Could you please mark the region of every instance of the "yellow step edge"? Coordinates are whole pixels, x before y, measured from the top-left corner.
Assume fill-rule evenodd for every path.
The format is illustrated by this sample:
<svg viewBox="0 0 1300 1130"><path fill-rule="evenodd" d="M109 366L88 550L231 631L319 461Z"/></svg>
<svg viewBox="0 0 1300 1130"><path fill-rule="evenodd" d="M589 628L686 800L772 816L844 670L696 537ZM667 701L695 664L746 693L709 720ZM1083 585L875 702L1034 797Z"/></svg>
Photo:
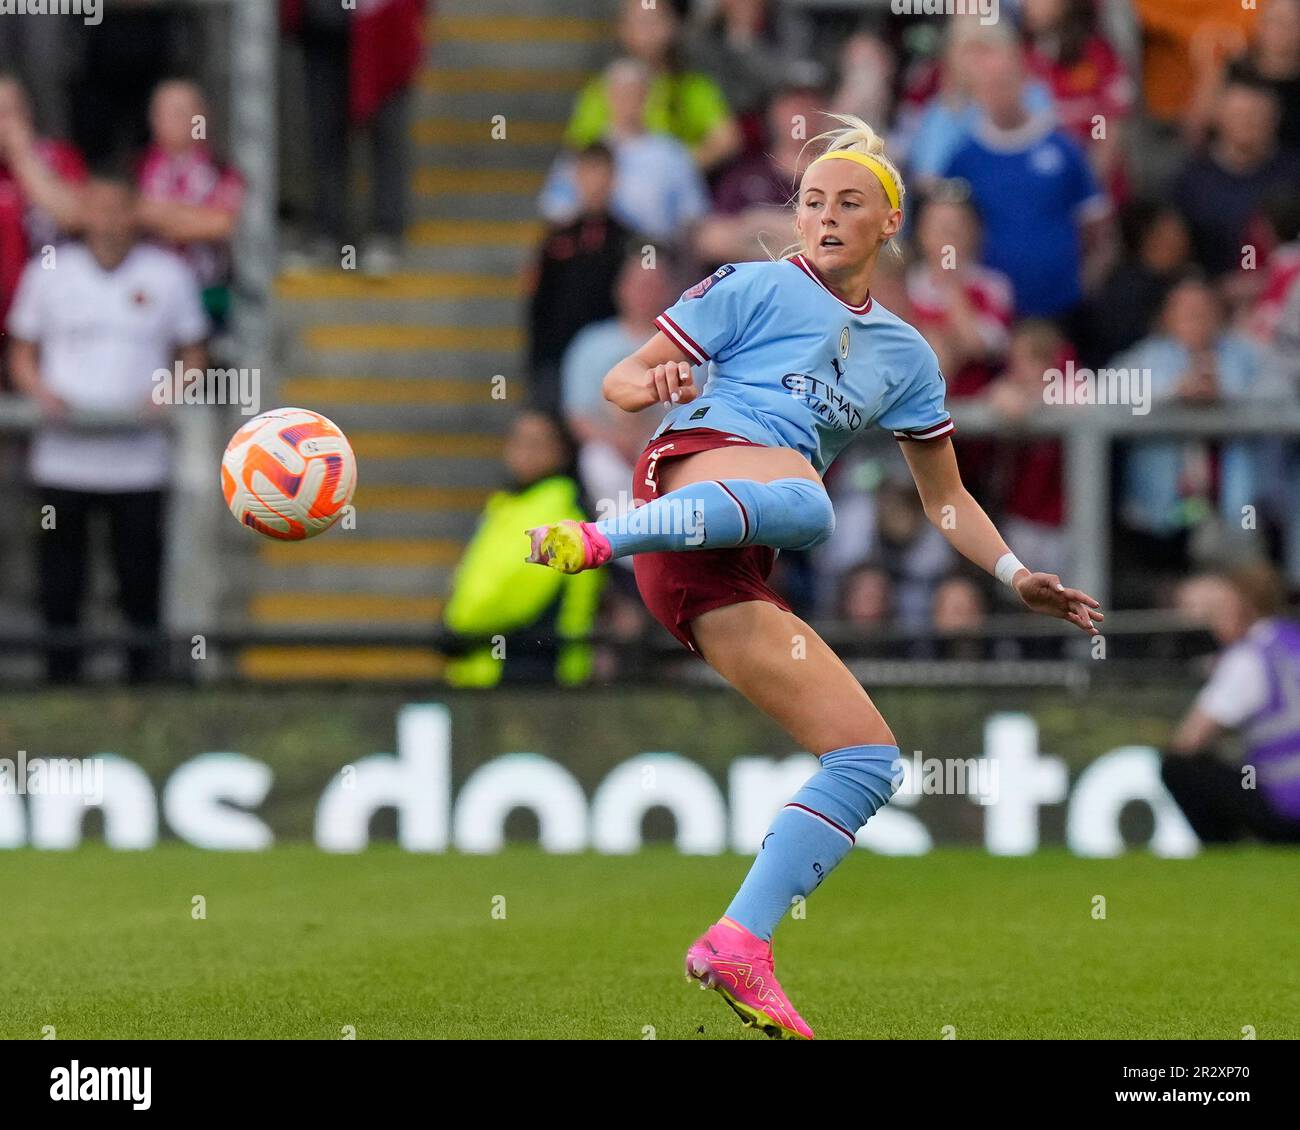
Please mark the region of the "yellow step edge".
<svg viewBox="0 0 1300 1130"><path fill-rule="evenodd" d="M350 432L351 443L358 460L436 457L499 458L505 441L497 435L465 433L434 434L430 433L372 432Z"/></svg>
<svg viewBox="0 0 1300 1130"><path fill-rule="evenodd" d="M364 538L345 531L336 531L330 535L306 544L299 542L268 542L260 547L260 561L271 567L364 565L397 568L406 568L455 565L463 552L463 543L449 539L378 539Z"/></svg>
<svg viewBox="0 0 1300 1130"><path fill-rule="evenodd" d="M359 621L388 623L399 622L437 621L445 602L437 596L405 596L374 593L345 593L290 592L258 594L250 599L249 615L256 622L262 624L317 624Z"/></svg>
<svg viewBox="0 0 1300 1130"><path fill-rule="evenodd" d="M576 92L591 78L591 72L577 69L560 69L472 67L468 68L427 68L421 71L418 78L419 90L428 93L455 93Z"/></svg>
<svg viewBox="0 0 1300 1130"><path fill-rule="evenodd" d="M545 178L544 171L527 168L475 169L459 169L448 167L428 167L417 171L412 180L412 188L415 195L431 197L441 194L474 193L482 194L535 195L541 188Z"/></svg>
<svg viewBox="0 0 1300 1130"><path fill-rule="evenodd" d="M457 118L425 118L414 121L410 127L410 137L416 144L425 145L458 143L507 146L511 143L559 146L563 139L566 123L514 118L506 115L504 122L505 137L497 136L495 123L489 118L478 120L468 120Z"/></svg>
<svg viewBox="0 0 1300 1130"><path fill-rule="evenodd" d="M280 399L288 403L332 402L363 405L397 404L406 405L463 405L517 401L523 394L522 383L506 381L503 385L486 376L477 381L454 378L414 378L302 376L284 379L280 384ZM502 395L492 395L499 387Z"/></svg>
<svg viewBox="0 0 1300 1130"><path fill-rule="evenodd" d="M544 224L537 220L500 221L424 220L413 224L407 231L408 242L417 246L523 246L531 249L540 243L545 230Z"/></svg>
<svg viewBox="0 0 1300 1130"><path fill-rule="evenodd" d="M522 348L523 334L519 327L471 327L365 324L323 324L305 328L302 333L303 344L309 349L321 351L424 350L458 350L474 352L516 352Z"/></svg>
<svg viewBox="0 0 1300 1130"><path fill-rule="evenodd" d="M488 487L444 487L392 484L377 484L358 487L353 503L359 510L438 511L480 512L492 492Z"/></svg>
<svg viewBox="0 0 1300 1130"><path fill-rule="evenodd" d="M458 41L486 42L491 43L537 41L568 43L588 43L604 41L613 34L613 25L603 20L573 17L539 17L494 15L476 16L440 16L435 12L427 18L425 39L436 44Z"/></svg>
<svg viewBox="0 0 1300 1130"><path fill-rule="evenodd" d="M442 657L429 649L360 647L338 648L257 646L244 649L239 656L238 665L241 676L263 681L320 679L324 681L382 679L434 680L440 677L444 664Z"/></svg>
<svg viewBox="0 0 1300 1130"><path fill-rule="evenodd" d="M459 298L516 298L522 291L522 280L517 276L423 273L397 274L385 279L368 278L356 271L339 271L282 274L275 282L275 297L287 301L339 299L378 300L401 299L433 300Z"/></svg>

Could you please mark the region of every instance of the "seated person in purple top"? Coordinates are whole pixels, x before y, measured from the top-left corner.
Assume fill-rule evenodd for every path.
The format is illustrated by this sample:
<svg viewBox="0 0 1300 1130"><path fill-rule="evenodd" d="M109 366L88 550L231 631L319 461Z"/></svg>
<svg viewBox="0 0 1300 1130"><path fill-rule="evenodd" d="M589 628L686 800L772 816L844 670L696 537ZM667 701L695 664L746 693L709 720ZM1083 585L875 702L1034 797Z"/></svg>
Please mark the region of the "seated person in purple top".
<svg viewBox="0 0 1300 1130"><path fill-rule="evenodd" d="M1217 659L1211 677L1180 724L1163 759L1162 778L1199 838L1206 843L1226 843L1252 836L1266 841L1300 843L1300 623L1281 617L1285 589L1272 567L1262 563L1242 567L1214 580L1215 585L1200 602L1215 638L1227 648ZM1230 730L1238 733L1244 750L1240 767L1222 760L1217 751Z"/></svg>

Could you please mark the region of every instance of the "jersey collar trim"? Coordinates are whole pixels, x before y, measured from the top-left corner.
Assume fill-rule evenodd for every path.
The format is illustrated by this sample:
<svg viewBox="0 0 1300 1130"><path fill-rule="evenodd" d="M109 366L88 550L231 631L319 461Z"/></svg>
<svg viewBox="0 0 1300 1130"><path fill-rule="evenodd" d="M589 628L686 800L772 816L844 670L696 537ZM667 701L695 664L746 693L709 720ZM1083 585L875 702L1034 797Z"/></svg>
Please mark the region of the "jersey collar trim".
<svg viewBox="0 0 1300 1130"><path fill-rule="evenodd" d="M856 315L866 315L871 309L874 302L869 294L866 301L863 305L853 305L846 302L833 292L820 278L812 264L808 262L803 254L797 254L788 260L802 271L822 289L848 310Z"/></svg>

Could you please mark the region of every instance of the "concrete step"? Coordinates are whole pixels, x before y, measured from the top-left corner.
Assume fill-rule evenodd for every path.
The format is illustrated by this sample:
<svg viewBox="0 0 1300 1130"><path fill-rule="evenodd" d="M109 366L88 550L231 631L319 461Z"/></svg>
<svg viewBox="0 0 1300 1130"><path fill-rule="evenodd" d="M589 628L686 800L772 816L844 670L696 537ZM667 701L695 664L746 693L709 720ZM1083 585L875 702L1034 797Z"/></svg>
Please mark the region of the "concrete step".
<svg viewBox="0 0 1300 1130"><path fill-rule="evenodd" d="M410 271L428 271L481 272L487 274L520 274L535 261L540 240L540 228L538 242L533 244L485 245L468 242L458 245L449 244L409 245L403 250L403 262Z"/></svg>
<svg viewBox="0 0 1300 1130"><path fill-rule="evenodd" d="M474 242L471 232L465 232L457 239L452 231L440 233L434 228L429 242L407 243L400 250L402 275L447 274L467 274L498 277L506 279L516 275L535 258L545 225L530 212L535 228L514 232L515 238L493 242ZM314 280L331 273L344 277L364 278L360 272L340 271L285 271L279 277L287 282L303 279ZM509 221L517 225L530 219L516 215Z"/></svg>
<svg viewBox="0 0 1300 1130"><path fill-rule="evenodd" d="M356 532L371 538L387 540L412 538L438 540L451 540L462 544L471 536L477 523L478 514L455 511L402 511L366 508L363 504L358 504L355 518Z"/></svg>
<svg viewBox="0 0 1300 1130"><path fill-rule="evenodd" d="M458 89L429 89L422 85L418 89L414 105L415 119L458 119L465 122L490 122L495 114L506 117L508 136L511 132L511 124L518 120L534 120L566 125L572 113L579 87L558 83L551 86L502 80L500 85ZM523 71L518 73L526 75L547 73Z"/></svg>
<svg viewBox="0 0 1300 1130"><path fill-rule="evenodd" d="M359 353L459 351L477 354L516 354L523 346L523 334L517 326L491 322L483 324L426 324L413 319L409 321L364 322L323 322L304 327L298 337L305 353Z"/></svg>
<svg viewBox="0 0 1300 1130"><path fill-rule="evenodd" d="M280 393L286 399L351 405L359 409L388 409L390 413L399 409L404 420L426 409L447 412L493 408L503 403L512 403L522 399L522 390L507 381L498 383L489 378L470 380L437 377L397 378L374 375L355 374L347 377L319 376L294 376L279 382Z"/></svg>
<svg viewBox="0 0 1300 1130"><path fill-rule="evenodd" d="M435 15L429 22L428 61L432 69L453 68L514 68L570 70L591 69L615 53L616 46L613 24L607 20L557 15L552 11L545 14L482 12L461 16Z"/></svg>
<svg viewBox="0 0 1300 1130"><path fill-rule="evenodd" d="M415 144L429 150L442 146L459 146L555 150L563 144L564 125L562 121L506 116L500 123L496 120L504 111L492 109L478 118L438 117L415 118L410 127L410 137Z"/></svg>
<svg viewBox="0 0 1300 1130"><path fill-rule="evenodd" d="M616 54L615 39L611 36L603 41L579 42L561 42L545 40L535 42L513 41L496 43L479 41L435 41L429 46L426 58L429 66L435 69L460 68L553 69L559 71L581 69L594 72L608 63Z"/></svg>
<svg viewBox="0 0 1300 1130"><path fill-rule="evenodd" d="M342 566L350 567L382 565L387 568L415 569L454 565L459 558L463 547L459 541L427 537L377 538L368 536L364 530L335 529L324 536L305 542L286 542L268 539L258 546L258 560L260 567L287 568Z"/></svg>
<svg viewBox="0 0 1300 1130"><path fill-rule="evenodd" d="M547 141L534 140L525 142L513 132L508 132L508 138L494 141L488 135L478 140L456 140L428 134L414 146L413 160L417 168L437 166L481 170L499 170L521 167L544 171L563 147L559 138ZM475 132L479 131L479 123L474 123Z"/></svg>
<svg viewBox="0 0 1300 1130"><path fill-rule="evenodd" d="M456 330L460 332L473 329L496 330L517 326L522 317L523 309L518 293L509 293L504 296L399 300L376 298L351 298L321 299L311 302L284 302L277 307L276 316L278 325L307 334L317 327L345 324Z"/></svg>
<svg viewBox="0 0 1300 1130"><path fill-rule="evenodd" d="M508 247L522 249L534 254L545 232L545 223L535 218L498 220L467 224L451 220L427 220L412 224L407 233L408 244L413 247L437 248L470 247L477 249L488 247ZM481 273L492 274L496 271L484 269Z"/></svg>
<svg viewBox="0 0 1300 1130"><path fill-rule="evenodd" d="M385 278L371 278L354 271L339 270L296 273L283 275L275 281L275 297L283 303L293 304L323 301L356 300L387 302L433 301L455 299L493 299L519 296L523 289L518 276L488 273L469 274L444 271L407 271Z"/></svg>
<svg viewBox="0 0 1300 1130"><path fill-rule="evenodd" d="M451 166L426 166L416 171L411 182L413 199L448 197L465 200L483 197L498 201L511 197L521 197L531 202L543 186L545 170L537 165L521 166L484 169L462 169Z"/></svg>
<svg viewBox="0 0 1300 1130"><path fill-rule="evenodd" d="M472 459L485 458L500 459L503 445L503 438L501 434L471 433L433 434L421 431L370 431L355 429L348 434L358 460L407 460L420 458L443 459Z"/></svg>
<svg viewBox="0 0 1300 1130"><path fill-rule="evenodd" d="M252 680L269 682L315 680L326 682L355 681L432 681L439 678L444 662L433 650L418 648L385 648L358 646L343 648L305 646L294 647L249 647L240 652L236 665L239 676Z"/></svg>
<svg viewBox="0 0 1300 1130"><path fill-rule="evenodd" d="M370 485L397 486L478 487L500 485L504 480L504 471L499 458L441 458L426 457L403 459L360 459L359 481Z"/></svg>
<svg viewBox="0 0 1300 1130"><path fill-rule="evenodd" d="M446 603L438 596L408 596L361 591L324 593L308 591L256 594L249 602L248 622L262 626L394 623L413 623L436 622Z"/></svg>
<svg viewBox="0 0 1300 1130"><path fill-rule="evenodd" d="M318 350L307 349L300 342L290 341L280 352L284 371L326 376L344 376L360 372L387 372L402 376L416 376L423 372L450 372L458 378L468 380L488 380L500 375L508 382L527 380L527 370L521 349L482 350L472 353L415 348L405 351L392 349L385 351L362 349L352 351L340 349Z"/></svg>
<svg viewBox="0 0 1300 1130"><path fill-rule="evenodd" d="M476 4L472 13L456 14L441 10L431 15L427 21L426 38L437 44L487 43L492 45L549 43L564 44L603 43L609 38L614 29L607 19L567 12L556 13L552 4L550 11L534 14L517 9L513 3L503 11Z"/></svg>
<svg viewBox="0 0 1300 1130"><path fill-rule="evenodd" d="M306 590L255 594L248 603L247 622L262 627L308 628L317 627L366 626L380 624L398 624L437 623L445 603L440 596L410 596L363 591L317 592Z"/></svg>
<svg viewBox="0 0 1300 1130"><path fill-rule="evenodd" d="M436 356L416 351L352 351L322 352L305 350L296 335L288 336L281 346L279 371L293 375L365 379L373 378L442 379L474 383L491 381L495 374L504 374L506 388L510 389L514 381L523 379L524 368L522 350L472 351L447 349L437 351Z"/></svg>
<svg viewBox="0 0 1300 1130"><path fill-rule="evenodd" d="M440 0L428 23L428 64L420 75L411 134L416 164L411 183L413 214L399 275L371 280L354 271L317 272L281 278L276 285L276 399L307 404L327 413L348 432L360 462L355 526L304 544L229 537L230 585L225 602L232 622L310 632L433 625L441 614L443 594L490 491L503 482L502 433L528 390L522 359L527 299L522 285L544 233L534 205L581 86L612 54L617 0ZM442 660L428 647L332 647L307 643L299 647L252 647L238 656L238 671L253 679L433 680ZM504 117L505 139L491 136L495 117Z"/></svg>
<svg viewBox="0 0 1300 1130"><path fill-rule="evenodd" d="M393 567L376 558L371 564L351 565L320 565L305 563L296 566L262 567L251 570L239 577L240 586L245 592L262 594L284 592L316 591L327 592L362 591L380 594L416 596L429 595L446 596L453 571L451 564L420 567Z"/></svg>
<svg viewBox="0 0 1300 1130"><path fill-rule="evenodd" d="M531 221L538 217L537 194L516 193L472 194L439 193L435 194L413 194L411 200L411 212L416 223L428 220L451 220L474 223L502 220Z"/></svg>
<svg viewBox="0 0 1300 1130"><path fill-rule="evenodd" d="M324 397L302 395L300 388L291 394L282 392L281 398L286 404L307 405L338 423L350 434L355 431L374 431L399 427L416 432L437 435L453 435L464 432L505 431L512 416L524 400L522 392L513 400L470 405L448 405L424 404L395 406L390 403L369 404L352 402L336 402Z"/></svg>
<svg viewBox="0 0 1300 1130"><path fill-rule="evenodd" d="M417 75L417 91L422 95L501 94L566 95L572 100L595 72L583 67L562 68L553 66L537 68L491 66L430 66Z"/></svg>
<svg viewBox="0 0 1300 1130"><path fill-rule="evenodd" d="M423 362L413 368L450 370L462 376L501 374L511 376L521 372L522 334L517 328L465 328L333 323L305 329L301 334L288 333L282 337L280 354L282 369L292 371L345 374L350 371L374 370L386 358L407 357ZM468 363L453 364L453 356Z"/></svg>
<svg viewBox="0 0 1300 1130"><path fill-rule="evenodd" d="M359 506L393 512L416 512L437 509L442 512L467 514L476 519L483 508L491 492L491 486L451 487L436 485L385 486L370 484L358 487L355 497Z"/></svg>

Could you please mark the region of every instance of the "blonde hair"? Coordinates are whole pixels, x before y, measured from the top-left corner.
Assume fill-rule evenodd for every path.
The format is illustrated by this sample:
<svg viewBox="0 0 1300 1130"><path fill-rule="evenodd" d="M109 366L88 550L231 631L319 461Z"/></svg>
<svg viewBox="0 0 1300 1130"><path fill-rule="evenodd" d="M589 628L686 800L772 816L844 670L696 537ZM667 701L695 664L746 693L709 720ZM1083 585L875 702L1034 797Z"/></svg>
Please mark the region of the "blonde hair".
<svg viewBox="0 0 1300 1130"><path fill-rule="evenodd" d="M894 183L900 208L904 206L906 189L902 177L897 167L886 154L884 139L865 121L856 115L827 112L823 115L842 124L838 127L809 138L803 150L823 142L817 157L836 151L856 152L870 157ZM783 249L775 259L785 259L804 250L802 242L797 242ZM901 258L902 251L892 236L885 244L892 255Z"/></svg>
<svg viewBox="0 0 1300 1130"><path fill-rule="evenodd" d="M826 131L810 139L805 146L826 142L818 156L837 151L855 152L874 158L890 176L896 189L900 209L905 199L905 188L902 176L897 167L886 154L884 139L864 120L854 115L826 112L825 116L841 123L841 128Z"/></svg>

